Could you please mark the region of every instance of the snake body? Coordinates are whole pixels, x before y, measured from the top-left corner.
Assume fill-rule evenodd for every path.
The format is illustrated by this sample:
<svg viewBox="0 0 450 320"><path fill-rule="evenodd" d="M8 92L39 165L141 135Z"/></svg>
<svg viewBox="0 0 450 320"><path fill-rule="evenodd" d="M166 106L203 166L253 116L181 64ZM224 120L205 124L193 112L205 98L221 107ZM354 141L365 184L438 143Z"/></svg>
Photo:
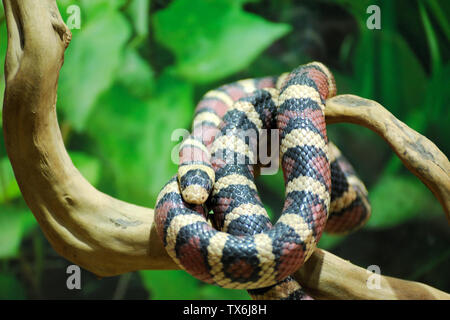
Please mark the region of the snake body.
<svg viewBox="0 0 450 320"><path fill-rule="evenodd" d="M311 255L326 226L326 231L341 233L360 227L369 218L370 210L364 185L356 176L352 167L332 143L328 143L324 113L325 100L336 93L333 76L325 66L314 61L282 76L244 80L209 91L197 106L192 134L183 143L180 150L180 164L178 172L163 188L158 196L155 212L157 230L169 254L178 265L202 281L228 288L247 289L254 299L309 299L300 286L291 276ZM280 159L285 181L286 197L282 213L276 224L272 225L257 192L254 179L258 157L254 146L258 144L262 129L279 129ZM210 209L215 213L212 221L208 220Z"/></svg>

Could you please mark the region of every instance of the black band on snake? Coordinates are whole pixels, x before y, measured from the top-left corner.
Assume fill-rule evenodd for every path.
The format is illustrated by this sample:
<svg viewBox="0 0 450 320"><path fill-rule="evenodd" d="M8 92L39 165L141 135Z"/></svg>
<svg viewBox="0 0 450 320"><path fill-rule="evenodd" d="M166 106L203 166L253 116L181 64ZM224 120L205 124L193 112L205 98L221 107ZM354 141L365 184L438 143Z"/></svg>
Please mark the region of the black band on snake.
<svg viewBox="0 0 450 320"><path fill-rule="evenodd" d="M200 280L228 288L247 289L254 299L310 299L290 275L300 268L313 252L323 232L346 233L362 226L371 215L365 185L357 178L352 167L332 143L328 143L324 113L325 101L336 93L333 75L322 63L313 62L281 76L238 81L207 93L197 107L192 134L184 141L180 150L180 164L178 172L163 188L158 197L155 212L157 230L168 253L179 266ZM284 175L286 196L283 211L276 224L272 225L256 189L254 178L258 160L257 146L262 129L279 129L280 161ZM215 213L212 221L208 219L210 209Z"/></svg>

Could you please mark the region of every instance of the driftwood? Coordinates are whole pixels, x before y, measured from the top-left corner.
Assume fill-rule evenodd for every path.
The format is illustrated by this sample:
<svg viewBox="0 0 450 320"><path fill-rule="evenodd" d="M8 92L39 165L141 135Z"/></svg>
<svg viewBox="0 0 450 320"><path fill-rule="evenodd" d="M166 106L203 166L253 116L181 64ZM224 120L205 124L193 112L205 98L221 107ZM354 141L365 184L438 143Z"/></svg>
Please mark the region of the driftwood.
<svg viewBox="0 0 450 320"><path fill-rule="evenodd" d="M44 233L56 252L62 256L99 276L111 276L142 269L179 269L166 253L156 233L153 223L153 210L126 203L102 193L89 184L74 166L64 146L56 115L56 96L59 71L63 63L64 52L72 36L62 20L54 0L3 0L8 28L8 48L5 66L6 86L3 111L3 124L6 147L22 194ZM449 218L450 196L449 162L434 144L399 121L378 103L353 96L338 96L327 103L327 121L331 123L343 121L353 122L375 130L389 143L406 165L431 189L442 204ZM317 249L313 255L295 275L311 296L324 299L450 299L450 295L420 283L381 276L381 290L369 290L366 285L368 272L323 250Z"/></svg>

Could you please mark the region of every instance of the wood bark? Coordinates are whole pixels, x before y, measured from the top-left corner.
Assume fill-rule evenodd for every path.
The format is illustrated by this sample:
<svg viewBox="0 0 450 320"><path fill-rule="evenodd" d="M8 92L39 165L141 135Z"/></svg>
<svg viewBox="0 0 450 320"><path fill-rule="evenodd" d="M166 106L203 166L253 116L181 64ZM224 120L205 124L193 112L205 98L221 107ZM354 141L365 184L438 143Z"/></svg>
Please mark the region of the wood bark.
<svg viewBox="0 0 450 320"><path fill-rule="evenodd" d="M156 233L153 221L153 210L141 207L115 199L95 189L75 168L64 146L56 114L57 83L64 56L64 52L71 39L71 34L60 16L55 0L3 0L8 30L8 46L5 67L6 86L3 109L3 126L6 149L23 196L53 248L62 256L99 276L112 276L141 269L178 269L177 265L170 259ZM433 192L441 203L448 217L450 204L450 166L448 160L431 141L409 128L398 120L378 103L358 97L346 95L336 97L328 101L326 114L328 123L346 121L365 126L377 132L387 141L409 169L413 171ZM381 276L383 290L369 290L366 285L368 272L323 250L317 249L313 255L295 275L311 295L324 299L449 299L450 295L420 283Z"/></svg>

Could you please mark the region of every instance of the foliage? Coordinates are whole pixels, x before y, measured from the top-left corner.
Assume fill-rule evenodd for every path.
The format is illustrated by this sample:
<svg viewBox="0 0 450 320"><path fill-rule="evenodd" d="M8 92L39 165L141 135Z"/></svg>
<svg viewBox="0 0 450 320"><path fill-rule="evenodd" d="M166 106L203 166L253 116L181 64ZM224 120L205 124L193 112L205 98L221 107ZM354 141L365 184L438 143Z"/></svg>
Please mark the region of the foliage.
<svg viewBox="0 0 450 320"><path fill-rule="evenodd" d="M161 1L139 0L60 0L58 4L64 20L68 19L67 8L75 3L81 7L81 30L72 30L73 39L66 53L64 65L60 76L57 107L65 143L76 166L93 185L112 196L141 205L153 207L160 187L177 171L171 159L173 149L180 141L172 141L172 132L179 128L189 129L195 105L205 92L221 84L243 78L281 73L309 60L319 59L330 65L336 77L340 93L351 93L379 101L400 119L435 142L448 155L449 145L445 138L448 134L449 113L446 107L450 101L449 27L450 5L443 1L375 1L325 0L319 1L175 0L163 5ZM352 161L369 188L374 213L366 229L388 228L416 219L426 219L433 215L442 215L442 210L426 187L406 170L383 142L370 131L351 125L329 128L329 135ZM0 154L0 298L45 297L41 284L51 268L48 245L22 198L1 138ZM140 283L152 299L249 299L246 291L228 290L203 284L182 271L140 271ZM269 212L279 213L284 192L282 177L279 173L274 176L263 176L259 181ZM365 26L367 5L378 4L382 11L382 30L370 30ZM4 61L6 49L6 26L3 18L0 27L0 59ZM324 235L319 246L331 249L344 238ZM330 21L331 35L326 33L327 24L316 21ZM93 278L86 287L99 287ZM0 90L3 94L5 80L1 77ZM81 297L89 298L89 289ZM65 273L63 265L57 272Z"/></svg>

